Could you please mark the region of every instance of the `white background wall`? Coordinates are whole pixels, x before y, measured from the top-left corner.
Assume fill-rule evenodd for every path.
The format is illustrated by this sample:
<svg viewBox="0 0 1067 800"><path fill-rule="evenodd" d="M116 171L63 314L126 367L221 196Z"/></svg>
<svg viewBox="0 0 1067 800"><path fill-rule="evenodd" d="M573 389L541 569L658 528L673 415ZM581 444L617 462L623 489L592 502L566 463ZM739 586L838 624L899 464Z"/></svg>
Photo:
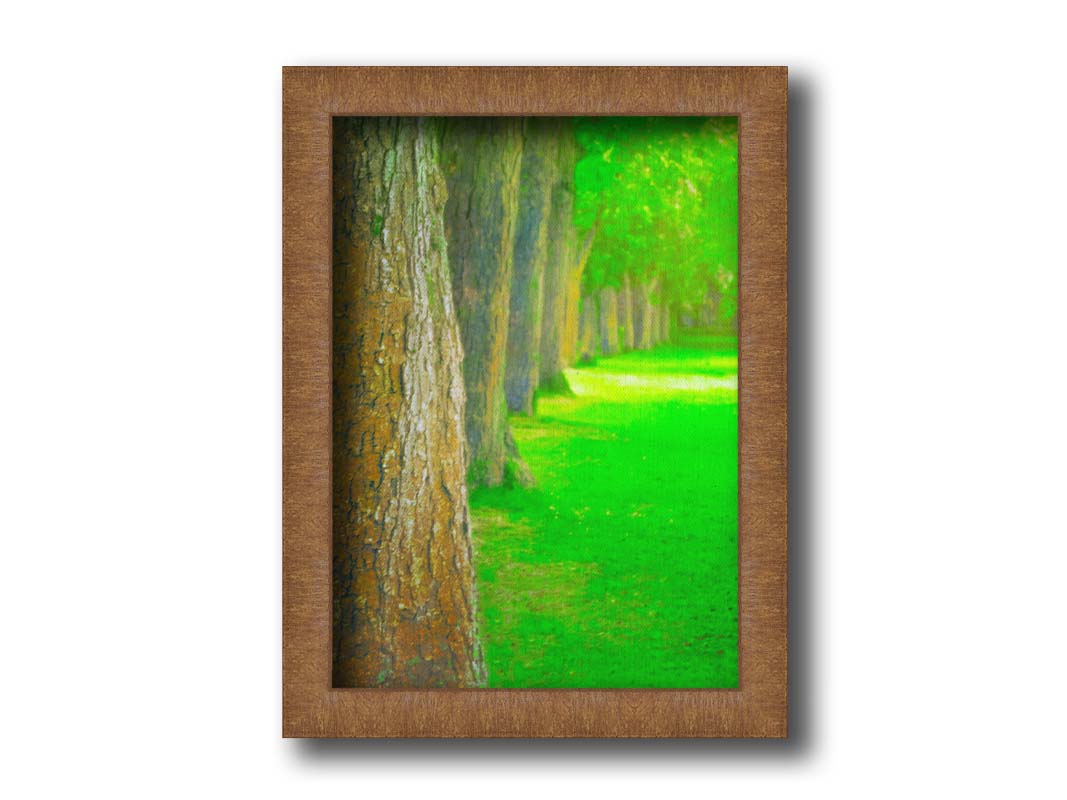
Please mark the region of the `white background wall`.
<svg viewBox="0 0 1067 800"><path fill-rule="evenodd" d="M1061 24L1047 3L576 3L349 2L7 5L0 35L0 249L0 531L2 781L8 797L73 795L297 797L524 796L668 797L1062 796L1065 699L1063 646L1064 480L1065 119ZM281 64L788 64L792 76L793 740L787 743L304 743L280 740L280 112Z"/></svg>

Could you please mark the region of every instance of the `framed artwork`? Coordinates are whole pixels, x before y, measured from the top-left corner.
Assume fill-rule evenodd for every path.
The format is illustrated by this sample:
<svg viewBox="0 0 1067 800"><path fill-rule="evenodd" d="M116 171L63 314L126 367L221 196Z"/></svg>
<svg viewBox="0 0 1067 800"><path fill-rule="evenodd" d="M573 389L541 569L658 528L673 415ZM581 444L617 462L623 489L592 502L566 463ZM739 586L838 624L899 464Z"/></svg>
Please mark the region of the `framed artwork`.
<svg viewBox="0 0 1067 800"><path fill-rule="evenodd" d="M785 737L787 732L787 71L781 67L463 67L295 67L283 72L283 735L291 737Z"/></svg>

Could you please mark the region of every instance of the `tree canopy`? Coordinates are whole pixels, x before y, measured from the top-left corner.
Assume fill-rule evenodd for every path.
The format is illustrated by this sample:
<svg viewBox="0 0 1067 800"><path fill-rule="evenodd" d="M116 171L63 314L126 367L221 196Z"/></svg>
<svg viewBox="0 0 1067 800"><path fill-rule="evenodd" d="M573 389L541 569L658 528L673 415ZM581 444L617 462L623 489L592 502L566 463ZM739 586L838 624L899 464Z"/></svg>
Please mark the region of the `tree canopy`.
<svg viewBox="0 0 1067 800"><path fill-rule="evenodd" d="M588 289L618 285L626 273L639 282L658 281L659 294L670 303L701 305L710 289L725 300L736 292L738 216L737 167L737 119L732 117L602 117L576 119L574 128L582 153L575 170L575 222L581 234L596 228L594 241L583 279Z"/></svg>

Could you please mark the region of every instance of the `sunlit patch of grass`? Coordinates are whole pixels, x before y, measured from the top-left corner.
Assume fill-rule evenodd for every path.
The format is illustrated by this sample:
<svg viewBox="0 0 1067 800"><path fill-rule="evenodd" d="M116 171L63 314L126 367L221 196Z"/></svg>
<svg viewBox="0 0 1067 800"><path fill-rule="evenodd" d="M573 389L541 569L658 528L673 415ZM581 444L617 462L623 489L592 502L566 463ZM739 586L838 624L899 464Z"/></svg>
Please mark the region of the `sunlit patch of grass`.
<svg viewBox="0 0 1067 800"><path fill-rule="evenodd" d="M579 397L589 396L615 401L648 400L651 394L669 394L682 391L706 393L715 390L737 391L737 374L729 376L714 376L691 374L642 374L620 373L596 373L586 370L568 370L568 376L574 392Z"/></svg>
<svg viewBox="0 0 1067 800"><path fill-rule="evenodd" d="M671 347L601 359L596 365L567 372L575 396L548 395L539 399L537 418L512 418L516 441L539 482L536 489L479 489L471 497L482 623L491 687L731 687L737 685L737 425L736 346L731 340L698 343L715 347Z"/></svg>

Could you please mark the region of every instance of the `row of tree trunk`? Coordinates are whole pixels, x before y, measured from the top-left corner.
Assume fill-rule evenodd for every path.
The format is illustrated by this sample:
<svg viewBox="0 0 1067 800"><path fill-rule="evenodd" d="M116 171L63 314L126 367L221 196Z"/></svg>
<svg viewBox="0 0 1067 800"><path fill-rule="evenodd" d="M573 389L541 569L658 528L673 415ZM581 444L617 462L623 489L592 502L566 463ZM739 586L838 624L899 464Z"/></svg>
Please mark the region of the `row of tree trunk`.
<svg viewBox="0 0 1067 800"><path fill-rule="evenodd" d="M706 328L725 335L737 335L738 327L738 319L736 313L736 303L731 309L723 308L726 306L724 292L713 283L708 286L703 301L697 304L687 303L680 306L677 313L679 327L687 328Z"/></svg>
<svg viewBox="0 0 1067 800"><path fill-rule="evenodd" d="M575 141L567 121L506 118L338 118L334 138L334 341L333 354L334 684L340 686L479 686L486 682L479 640L468 503L469 487L534 483L510 433L508 407L530 414L538 387L566 388L563 370L576 359L581 276L592 238L579 242L573 223Z"/></svg>
<svg viewBox="0 0 1067 800"><path fill-rule="evenodd" d="M511 434L507 410L531 415L538 388L568 391L563 369L583 359L656 344L669 332L668 314L652 301L657 287L640 283L581 297L582 277L597 229L580 238L573 222L576 143L567 120L503 118L337 118L334 139L333 365L334 683L338 686L480 686L487 680L479 639L468 502L469 487L534 483Z"/></svg>
<svg viewBox="0 0 1067 800"><path fill-rule="evenodd" d="M658 287L655 281L648 283L633 282L625 275L621 287L606 286L594 294L584 295L581 299L581 327L579 351L579 360L589 361L599 355L610 356L626 350L646 350L669 340L671 335L671 315L668 305L655 299Z"/></svg>
<svg viewBox="0 0 1067 800"><path fill-rule="evenodd" d="M527 119L521 170L517 226L514 249L506 371L507 408L514 413L533 415L535 394L540 389L569 392L564 370L576 362L578 346L581 280L595 236L595 229L580 240L573 222L574 193L573 174L578 154L577 145L566 119Z"/></svg>
<svg viewBox="0 0 1067 800"><path fill-rule="evenodd" d="M594 294L581 295L583 273L596 236L596 226L579 241L572 219L574 199L573 172L578 153L566 121L555 119L532 119L527 121L521 167L517 227L514 244L505 388L508 411L532 416L537 390L570 392L563 370L574 364L627 350L650 348L670 337L670 315L666 306L653 300L658 288L655 283L632 282L627 274L620 288L606 287Z"/></svg>

